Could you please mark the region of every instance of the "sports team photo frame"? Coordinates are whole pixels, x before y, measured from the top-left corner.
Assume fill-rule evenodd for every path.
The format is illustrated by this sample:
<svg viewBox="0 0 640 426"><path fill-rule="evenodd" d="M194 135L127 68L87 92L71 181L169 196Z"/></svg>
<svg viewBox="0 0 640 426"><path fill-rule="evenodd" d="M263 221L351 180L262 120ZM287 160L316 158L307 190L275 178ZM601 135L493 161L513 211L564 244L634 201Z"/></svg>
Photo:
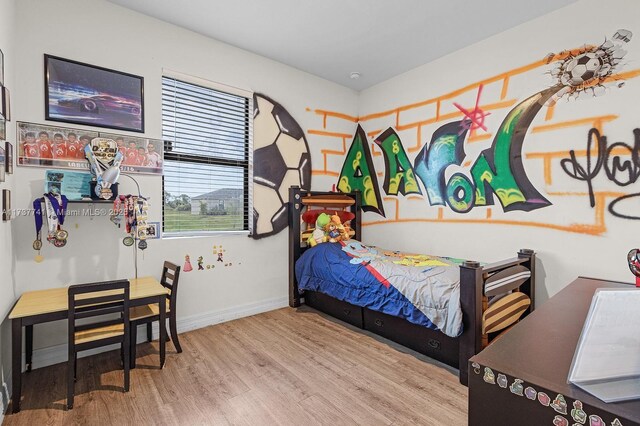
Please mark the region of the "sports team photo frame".
<svg viewBox="0 0 640 426"><path fill-rule="evenodd" d="M145 129L144 120L144 77L46 54L44 58L45 78L45 120L77 124L143 133Z"/></svg>
<svg viewBox="0 0 640 426"><path fill-rule="evenodd" d="M113 139L124 158L120 166L121 173L129 173L162 175L163 171L164 155L163 142L159 140L126 135L108 133L17 121L16 126L16 154L18 166L27 166L90 171L90 167L84 153L84 147L97 137Z"/></svg>

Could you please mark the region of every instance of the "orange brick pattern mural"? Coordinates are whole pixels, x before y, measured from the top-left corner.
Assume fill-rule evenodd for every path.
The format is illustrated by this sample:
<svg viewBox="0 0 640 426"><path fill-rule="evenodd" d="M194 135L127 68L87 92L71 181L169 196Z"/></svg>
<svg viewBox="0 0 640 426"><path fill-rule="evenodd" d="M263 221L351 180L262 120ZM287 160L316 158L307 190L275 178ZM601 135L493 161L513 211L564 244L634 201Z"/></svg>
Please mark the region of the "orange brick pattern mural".
<svg viewBox="0 0 640 426"><path fill-rule="evenodd" d="M609 218L639 219L631 207L634 197L640 197L630 189L640 175L640 128L630 132L633 143L608 143L606 130L619 121L619 114L585 114L577 118L564 113L586 98L594 102L608 90L623 90L625 82L640 76L640 69L622 70L624 51L620 48L631 40L631 32L620 29L602 44L564 51L476 82L436 97L357 117L339 112L307 108L318 120L318 127L307 130L314 161L312 175L328 177L341 191L362 190L365 205L382 217L367 215L363 224L367 227L385 223L416 222L493 224L535 227L592 235L605 234ZM517 92L513 87L527 82L527 75L549 73L555 81L536 94ZM546 212L583 199L584 209L570 217ZM545 145L546 135L554 135L554 140L570 134L571 138L555 146ZM356 138L366 138L368 150L356 149ZM368 161L364 170L365 155L371 155L375 167ZM563 100L579 98L571 105ZM415 157L412 165L409 156Z"/></svg>

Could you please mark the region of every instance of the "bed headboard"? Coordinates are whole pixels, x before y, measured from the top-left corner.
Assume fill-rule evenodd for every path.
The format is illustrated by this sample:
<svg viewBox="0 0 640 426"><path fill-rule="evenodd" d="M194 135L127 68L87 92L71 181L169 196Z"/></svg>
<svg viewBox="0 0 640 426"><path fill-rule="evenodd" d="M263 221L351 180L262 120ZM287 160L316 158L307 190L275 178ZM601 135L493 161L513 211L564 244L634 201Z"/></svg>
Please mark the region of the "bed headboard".
<svg viewBox="0 0 640 426"><path fill-rule="evenodd" d="M359 191L350 193L322 192L305 190L297 186L292 186L289 190L288 216L289 230L289 306L294 307L300 306L300 296L295 275L295 264L297 260L307 248L306 243L301 241L302 225L302 215L308 207L316 207L328 209L348 209L356 216L352 221L352 228L355 232L353 236L354 239L361 240L361 195Z"/></svg>

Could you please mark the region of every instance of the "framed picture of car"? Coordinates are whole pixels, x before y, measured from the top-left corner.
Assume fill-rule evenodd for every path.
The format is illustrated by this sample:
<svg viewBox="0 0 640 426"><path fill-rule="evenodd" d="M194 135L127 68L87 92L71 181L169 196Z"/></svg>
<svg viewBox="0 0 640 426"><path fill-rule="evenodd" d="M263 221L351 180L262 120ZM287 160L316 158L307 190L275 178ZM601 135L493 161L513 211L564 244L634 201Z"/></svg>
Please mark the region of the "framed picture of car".
<svg viewBox="0 0 640 426"><path fill-rule="evenodd" d="M143 77L45 54L45 116L47 120L144 133L144 81Z"/></svg>

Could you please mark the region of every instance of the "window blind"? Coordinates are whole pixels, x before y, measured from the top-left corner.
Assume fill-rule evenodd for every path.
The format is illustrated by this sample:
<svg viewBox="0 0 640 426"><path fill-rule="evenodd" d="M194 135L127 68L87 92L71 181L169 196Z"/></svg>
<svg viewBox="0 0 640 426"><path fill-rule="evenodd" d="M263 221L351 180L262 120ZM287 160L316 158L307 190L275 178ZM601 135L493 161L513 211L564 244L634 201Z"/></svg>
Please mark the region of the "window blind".
<svg viewBox="0 0 640 426"><path fill-rule="evenodd" d="M252 102L251 98L225 92L167 76L162 78L162 129L164 142L163 215L163 233L171 235L201 234L209 232L249 230L251 150L252 130Z"/></svg>

